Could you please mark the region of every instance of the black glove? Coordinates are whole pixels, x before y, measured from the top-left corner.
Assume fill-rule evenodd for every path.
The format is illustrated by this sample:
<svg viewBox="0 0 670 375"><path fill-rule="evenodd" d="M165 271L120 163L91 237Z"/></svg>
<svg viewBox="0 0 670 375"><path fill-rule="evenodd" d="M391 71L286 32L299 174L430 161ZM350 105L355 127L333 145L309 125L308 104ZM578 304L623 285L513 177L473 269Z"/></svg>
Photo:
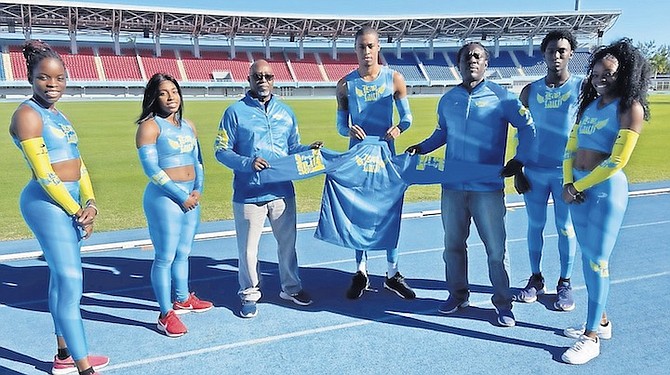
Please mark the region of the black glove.
<svg viewBox="0 0 670 375"><path fill-rule="evenodd" d="M530 190L531 189L531 185L530 183L523 172L519 171L518 173L514 174L514 186L516 190L519 194L523 194Z"/></svg>
<svg viewBox="0 0 670 375"><path fill-rule="evenodd" d="M517 173L521 173L523 167L523 163L522 163L516 159L510 159L503 168L500 173L501 176L506 177L511 177L517 174Z"/></svg>
<svg viewBox="0 0 670 375"><path fill-rule="evenodd" d="M417 144L418 145L413 145L408 147L405 151L405 153L409 153L411 155L418 154L422 154L420 146Z"/></svg>

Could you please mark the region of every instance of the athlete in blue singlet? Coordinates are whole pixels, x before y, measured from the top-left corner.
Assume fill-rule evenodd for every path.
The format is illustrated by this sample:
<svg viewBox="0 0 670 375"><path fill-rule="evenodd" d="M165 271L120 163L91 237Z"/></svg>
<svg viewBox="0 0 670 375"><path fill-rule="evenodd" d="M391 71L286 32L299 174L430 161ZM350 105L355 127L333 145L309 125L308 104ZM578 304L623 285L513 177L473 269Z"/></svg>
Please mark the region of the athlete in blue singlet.
<svg viewBox="0 0 670 375"><path fill-rule="evenodd" d="M358 60L359 67L341 79L337 85L337 100L338 104L336 124L338 131L341 135L350 137L350 147L360 142L367 136L377 136L386 140L392 153L395 154L394 139L410 127L412 120L404 77L399 73L379 64L379 35L374 29L364 26L355 35L355 49ZM398 270L398 248L387 249L387 273L383 288L393 291L402 298L411 299L415 298L415 293L407 284ZM357 271L346 294L349 299L360 298L369 285L366 262L367 252L362 250L356 250ZM395 102L400 118L398 125L393 125L393 106Z"/></svg>
<svg viewBox="0 0 670 375"><path fill-rule="evenodd" d="M28 80L32 85L33 97L22 103L14 113L9 130L14 142L22 152L32 172L33 178L22 191L20 198L20 209L27 224L39 242L50 271L49 288L49 308L54 322L58 351L54 359L52 374L65 374L75 372L82 374L92 374L109 363L108 357L89 355L80 308L80 302L83 290L83 279L81 259L81 240L87 238L92 234L94 221L98 213L89 175L79 153L77 135L69 121L55 106L66 88L65 68L60 56L45 43L38 41L29 41L24 45L23 53L27 63Z"/></svg>
<svg viewBox="0 0 670 375"><path fill-rule="evenodd" d="M634 149L645 120L649 118L647 95L650 82L650 65L641 53L629 39L623 39L607 46L602 46L593 53L589 66L589 85L584 86L578 112L578 123L572 130L567 144L563 166L564 187L562 197L569 204L578 242L581 248L584 277L588 293L588 310L586 322L583 326L567 328L563 333L578 340L562 356L563 361L573 364L584 364L600 354L600 338L609 339L612 333L612 324L604 313L609 289L609 259L617 239L627 205L628 196L627 179L622 169L627 163Z"/></svg>
<svg viewBox="0 0 670 375"><path fill-rule="evenodd" d="M136 144L144 172L150 179L144 193L143 204L149 230L155 253L151 271L151 282L161 311L156 327L170 337L181 337L187 330L176 314L208 311L213 307L212 303L198 299L194 293L189 293L188 281L189 269L188 259L200 219L200 198L203 190L204 172L194 125L182 117L183 109L181 88L175 78L166 74L155 73L145 87L141 114L138 120ZM172 281L177 299L172 300Z"/></svg>
<svg viewBox="0 0 670 375"><path fill-rule="evenodd" d="M537 296L546 291L541 265L544 242L543 233L546 224L548 199L552 195L557 233L560 264L560 275L556 289L556 299L554 306L557 310L570 311L575 307L570 280L576 248L576 242L567 204L561 199L562 189L562 164L565 147L570 131L575 123L580 89L584 78L572 75L567 68L577 44L576 38L568 30L556 30L548 33L540 44L547 68L546 76L525 86L520 95L520 100L530 111L535 123L537 147L532 152L524 167L524 172L531 186L530 190L524 193L528 221L527 238L531 270L532 274L526 286L516 296L515 300L529 303L537 300Z"/></svg>

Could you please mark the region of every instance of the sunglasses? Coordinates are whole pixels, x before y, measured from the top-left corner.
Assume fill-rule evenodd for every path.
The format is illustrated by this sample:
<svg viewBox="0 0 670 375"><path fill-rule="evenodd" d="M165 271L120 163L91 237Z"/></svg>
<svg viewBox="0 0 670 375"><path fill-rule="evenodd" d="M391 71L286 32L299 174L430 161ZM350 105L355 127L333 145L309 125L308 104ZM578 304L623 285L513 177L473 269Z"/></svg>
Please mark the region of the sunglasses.
<svg viewBox="0 0 670 375"><path fill-rule="evenodd" d="M485 57L485 54L483 53L474 52L470 52L462 55L461 58L463 61L468 61L472 58L474 57L475 60L480 60L480 59Z"/></svg>
<svg viewBox="0 0 670 375"><path fill-rule="evenodd" d="M263 73L255 73L250 76L250 77L254 79L257 82L262 82L263 80L268 81L268 82L273 81L275 76L273 74Z"/></svg>

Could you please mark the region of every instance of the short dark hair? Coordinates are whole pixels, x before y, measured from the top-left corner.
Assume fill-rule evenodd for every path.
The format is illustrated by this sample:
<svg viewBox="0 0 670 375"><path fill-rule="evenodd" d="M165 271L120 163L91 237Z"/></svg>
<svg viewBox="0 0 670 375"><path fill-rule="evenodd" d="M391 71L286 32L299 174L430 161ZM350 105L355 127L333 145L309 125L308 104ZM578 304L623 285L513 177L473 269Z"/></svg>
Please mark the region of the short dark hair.
<svg viewBox="0 0 670 375"><path fill-rule="evenodd" d="M354 42L355 43L357 42L358 38L364 35L369 34L374 34L379 40L379 33L373 28L371 26L365 25L358 29L355 35Z"/></svg>
<svg viewBox="0 0 670 375"><path fill-rule="evenodd" d="M540 48L541 52L544 53L549 42L555 40L566 39L570 44L573 51L579 46L575 37L570 30L563 29L559 29L557 30L553 30L548 33L543 39L541 43Z"/></svg>
<svg viewBox="0 0 670 375"><path fill-rule="evenodd" d="M464 44L458 51L457 54L457 63L459 63L461 58L461 56L465 51L469 49L470 46L475 45L481 47L484 51L486 56L486 60L489 60L490 54L487 48L479 42L475 41Z"/></svg>

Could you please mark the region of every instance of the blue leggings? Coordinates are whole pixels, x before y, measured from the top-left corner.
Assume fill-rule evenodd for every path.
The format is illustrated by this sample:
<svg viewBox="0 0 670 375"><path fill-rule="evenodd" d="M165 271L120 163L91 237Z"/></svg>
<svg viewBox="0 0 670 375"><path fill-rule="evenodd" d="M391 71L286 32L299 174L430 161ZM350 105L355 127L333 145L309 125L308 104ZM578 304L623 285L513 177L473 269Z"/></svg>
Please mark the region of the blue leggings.
<svg viewBox="0 0 670 375"><path fill-rule="evenodd" d="M397 264L399 259L398 252L397 248L392 249L386 250L387 258L387 262L390 263ZM356 263L359 264L362 262L363 258L364 254L367 261L367 251L361 250L355 250L355 255ZM391 276L393 275L389 275L389 277Z"/></svg>
<svg viewBox="0 0 670 375"><path fill-rule="evenodd" d="M576 240L573 226L570 219L569 206L562 200L562 170L557 168L539 168L525 167L525 173L531 185L531 190L524 194L528 221L527 239L531 270L533 274L541 273L541 263L544 240L543 233L547 218L547 207L549 195L553 198L555 224L558 236L558 245L560 264L560 278L571 278L576 248Z"/></svg>
<svg viewBox="0 0 670 375"><path fill-rule="evenodd" d="M189 293L188 283L189 269L188 258L192 248L193 242L200 219L200 205L192 210L184 212L181 205L172 200L161 188L150 182L144 191L143 205L151 240L154 247L155 253L151 271L151 281L162 315L167 314L172 308L172 281L174 281L174 287L177 300L182 301L187 300ZM193 181L176 183L179 187L190 193L193 187Z"/></svg>
<svg viewBox="0 0 670 375"><path fill-rule="evenodd" d="M588 311L586 323L586 329L595 332L605 309L610 284L608 263L621 227L628 200L628 191L626 175L620 171L612 177L586 190L584 203L570 205L571 212L576 234L582 253L583 272L588 293ZM575 180L583 177L589 172L574 170Z"/></svg>
<svg viewBox="0 0 670 375"><path fill-rule="evenodd" d="M80 252L82 233L75 220L50 198L37 181L31 180L22 191L20 198L20 209L25 221L34 234L40 244L50 271L48 298L49 307L54 323L56 335L64 339L74 360L84 359L89 354L80 309L80 305L83 289L83 278ZM79 182L63 182L75 201L79 201Z"/></svg>

